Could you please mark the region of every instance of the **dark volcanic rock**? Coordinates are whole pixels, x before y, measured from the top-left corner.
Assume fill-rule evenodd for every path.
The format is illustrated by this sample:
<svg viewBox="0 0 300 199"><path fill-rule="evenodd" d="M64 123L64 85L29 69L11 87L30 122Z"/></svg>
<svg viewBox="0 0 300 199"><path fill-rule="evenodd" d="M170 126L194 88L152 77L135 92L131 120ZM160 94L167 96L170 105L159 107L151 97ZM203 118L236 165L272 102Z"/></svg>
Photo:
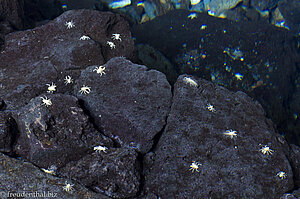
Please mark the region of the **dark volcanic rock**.
<svg viewBox="0 0 300 199"><path fill-rule="evenodd" d="M29 102L29 100L43 93L47 88L45 84L53 82L57 85L57 91L63 93L71 90L70 85L64 85L64 77L70 75L74 80L79 75L81 70L90 65L103 64L111 58L117 56L123 56L129 59L133 59L134 55L134 45L129 28L128 23L119 15L108 12L103 12L87 10L77 10L75 11L67 11L57 18L43 26L30 30L13 33L6 35L4 49L0 54L0 77L8 77L1 80L1 84L0 95L6 103L8 109L16 109ZM122 41L113 41L116 45L116 49L111 49L106 41L112 41L111 37L115 33L121 34ZM73 21L76 26L68 30L65 24L65 22ZM91 40L79 40L84 35L90 36Z"/></svg>
<svg viewBox="0 0 300 199"><path fill-rule="evenodd" d="M277 4L279 0L251 0L251 6L252 6L257 9L261 11L270 10L274 8Z"/></svg>
<svg viewBox="0 0 300 199"><path fill-rule="evenodd" d="M293 187L293 174L289 162L284 153L285 142L280 140L279 135L275 134L271 122L265 119L264 112L260 105L242 92L231 92L224 88L215 85L205 80L193 78L199 86L194 86L184 81L187 76L180 76L175 85L173 102L165 130L155 149L153 154L145 158L145 189L148 199L152 193L161 198L278 198ZM193 160L200 163L199 172L189 170ZM272 154L264 154L259 150L266 145L273 150ZM237 136L232 137L222 134L231 129L237 132ZM281 171L286 172L286 178L282 179L276 174ZM207 103L215 107L215 112L208 110Z"/></svg>
<svg viewBox="0 0 300 199"><path fill-rule="evenodd" d="M143 153L147 152L152 146L152 141L155 135L161 131L166 122L165 120L170 108L171 102L171 87L166 79L165 75L155 70L149 70L144 66L135 64L123 58L113 58L104 65L106 74L101 75L94 71L97 66L91 66L82 72L74 91L79 99L83 100L87 109L89 110L97 125L103 129L104 133L110 137L115 139L123 146L136 148ZM91 92L86 95L78 92L83 85L91 87Z"/></svg>
<svg viewBox="0 0 300 199"><path fill-rule="evenodd" d="M0 27L0 33L2 33L6 34L12 31L9 30L16 29L22 29L24 26L24 12L23 8L24 2L21 0L22 1L16 0L1 0L0 3ZM3 25L6 26L5 24L7 24L7 26L8 29L3 28Z"/></svg>
<svg viewBox="0 0 300 199"><path fill-rule="evenodd" d="M94 191L104 193L109 196L115 198L124 198L131 197L135 196L139 188L139 182L140 178L139 174L137 170L138 166L137 157L137 153L132 149L123 149L109 148L104 152L95 152L92 154L88 155L76 162L71 162L64 167L60 172L63 176L80 181L85 186L93 189Z"/></svg>
<svg viewBox="0 0 300 199"><path fill-rule="evenodd" d="M300 109L289 110L291 96L297 86L293 81L296 77L297 66L299 66L299 62L294 35L289 31L283 28L274 27L262 19L254 22L248 21L234 22L210 16L203 13L198 13L198 17L192 20L187 18L190 12L179 10L169 12L163 16L158 17L148 23L144 23L133 28L132 32L136 39L137 43L147 43L160 51L170 60L176 63L182 74L191 74L219 84L231 90L241 90L260 102L264 108L268 116L278 127L280 132L285 132L288 140L296 144L300 145L300 141L295 142L289 135L298 134L297 129L293 126L294 120L288 118L296 112L300 113ZM240 49L243 55L243 61L236 58L237 53ZM243 76L241 80L236 78L237 73ZM201 25L206 25L206 29L201 29ZM152 34L144 34L150 31Z"/></svg>
<svg viewBox="0 0 300 199"><path fill-rule="evenodd" d="M9 113L0 111L0 152L11 152L12 148L12 145L15 138L17 132L16 125L15 121L14 120L10 115Z"/></svg>
<svg viewBox="0 0 300 199"><path fill-rule="evenodd" d="M137 44L138 55L139 61L148 68L157 70L165 74L168 80L172 85L174 84L176 80L178 75L176 70L175 69L175 68L167 58L161 53L149 45L145 44L139 44L138 46Z"/></svg>
<svg viewBox="0 0 300 199"><path fill-rule="evenodd" d="M31 100L29 104L20 109L14 117L16 118L20 132L17 142L14 148L16 153L27 160L42 168L47 168L53 165L59 168L63 166L68 162L72 160L78 160L89 151L93 150L93 146L102 145L111 146L113 145L112 141L101 134L95 129L93 127L86 116L78 105L77 99L73 96L59 94L47 95L47 97L52 100L52 105L48 107L42 104L42 100L38 97Z"/></svg>
<svg viewBox="0 0 300 199"><path fill-rule="evenodd" d="M300 1L296 0L282 0L278 2L278 7L284 18L286 22L291 29L291 30L297 34L299 34L300 30Z"/></svg>
<svg viewBox="0 0 300 199"><path fill-rule="evenodd" d="M85 198L98 199L107 199L109 198L101 194L97 194L91 191L79 184L69 180L62 178L58 178L42 172L41 170L29 163L14 159L0 153L0 176L1 198L22 198L19 196L19 197L12 195L6 195L9 193L13 194L22 194L26 193L32 195L27 195L27 197L21 197L24 198L68 198L72 199L76 198L81 199ZM72 184L74 190L70 192L66 192L63 188L66 182Z"/></svg>
<svg viewBox="0 0 300 199"><path fill-rule="evenodd" d="M291 144L291 152L289 156L292 168L294 172L294 176L295 186L300 187L300 148L297 146L293 144Z"/></svg>

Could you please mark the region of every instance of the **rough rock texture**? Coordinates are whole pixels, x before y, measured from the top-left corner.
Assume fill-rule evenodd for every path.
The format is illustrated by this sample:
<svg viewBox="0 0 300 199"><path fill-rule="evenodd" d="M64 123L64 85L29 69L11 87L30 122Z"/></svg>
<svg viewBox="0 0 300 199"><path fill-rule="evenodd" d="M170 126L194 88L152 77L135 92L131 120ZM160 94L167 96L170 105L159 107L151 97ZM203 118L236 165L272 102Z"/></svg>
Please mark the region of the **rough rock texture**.
<svg viewBox="0 0 300 199"><path fill-rule="evenodd" d="M149 45L145 44L139 44L137 45L138 55L139 61L148 68L157 70L165 74L167 78L167 79L170 83L172 86L174 84L176 80L178 75L176 70L175 69L174 65L161 53Z"/></svg>
<svg viewBox="0 0 300 199"><path fill-rule="evenodd" d="M300 148L297 146L293 144L289 145L291 146L291 151L289 155L290 160L294 175L295 186L300 187Z"/></svg>
<svg viewBox="0 0 300 199"><path fill-rule="evenodd" d="M192 78L200 86L196 87L184 81L185 76L180 76L175 84L173 102L165 130L153 154L149 154L144 163L145 173L145 190L149 198L151 194L164 198L278 198L293 187L293 174L289 162L284 153L283 147L287 147L284 141L279 141L279 135L275 134L271 122L265 119L264 112L260 105L242 92L232 92L201 79ZM266 144L274 151L272 155L264 154L259 151ZM202 164L199 168L199 172L189 170L193 160ZM232 138L223 134L225 131L230 129L237 131L237 135ZM287 175L285 179L280 179L276 174L283 170ZM212 104L216 111L212 112L207 109L207 104Z"/></svg>
<svg viewBox="0 0 300 199"><path fill-rule="evenodd" d="M289 118L294 113L300 111L296 106L289 110L291 96L297 86L292 82L295 78L298 64L297 59L299 55L296 48L297 44L293 35L287 29L274 27L264 21L254 22L245 21L234 23L229 20L219 19L199 13L197 18L192 20L186 20L189 12L181 10L176 10L149 22L135 27L133 33L137 39L137 43L146 43L161 51L170 61L176 62L181 74L191 74L217 83L231 90L241 90L260 102L263 106L268 116L279 128L279 132L286 132L287 139L291 142L300 144L300 140L290 138L292 134L298 134L297 129L293 126L294 121ZM243 54L244 60L234 59L234 50L240 50ZM239 74L243 76L242 80L238 80L234 75ZM203 24L207 25L206 29L200 29ZM144 33L151 31L151 34ZM227 49L227 53L223 52Z"/></svg>
<svg viewBox="0 0 300 199"><path fill-rule="evenodd" d="M274 8L274 6L275 8L279 0L262 0L264 1L260 0L251 0L251 4L250 5L257 9L261 11L270 10Z"/></svg>
<svg viewBox="0 0 300 199"><path fill-rule="evenodd" d="M124 198L136 196L140 183L140 178L138 169L139 167L137 159L137 153L132 149L110 148L103 152L95 152L91 154L86 156L78 161L71 162L64 167L60 172L60 174L69 178L79 180L84 186L88 187L97 192L104 193L109 196L115 198Z"/></svg>
<svg viewBox="0 0 300 199"><path fill-rule="evenodd" d="M278 7L285 20L287 25L290 27L291 31L295 32L299 37L300 27L300 1L296 0L282 0L278 2Z"/></svg>
<svg viewBox="0 0 300 199"><path fill-rule="evenodd" d="M170 108L171 102L171 87L166 79L166 75L154 70L149 70L144 66L135 64L123 58L113 58L103 66L105 69L105 74L102 75L95 72L96 66L91 66L82 72L74 88L78 98L84 100L84 106L89 110L97 125L102 129L105 134L119 142L122 147L132 147L143 153L147 152L152 146L152 141L155 135L161 131L166 122L165 120ZM83 85L91 87L91 92L86 95L78 92Z"/></svg>
<svg viewBox="0 0 300 199"><path fill-rule="evenodd" d="M135 56L134 49L134 45L129 28L128 23L119 15L108 12L103 12L88 10L75 10L73 11L67 11L57 18L43 26L30 30L13 33L6 35L4 49L0 54L1 65L0 66L0 77L8 77L1 80L0 96L3 97L8 109L16 109L29 102L30 99L37 96L46 91L47 87L46 85L52 82L56 83L58 92L66 92L71 90L71 86L65 85L63 80L66 75L70 75L74 80L80 73L80 71L90 65L103 64L111 58L117 56L123 56L131 60ZM111 38L114 33L121 33L122 42L118 41L113 41ZM74 28L68 29L64 24L69 21L76 23ZM111 41L115 42L116 48L112 50L106 42ZM90 36L91 40L79 40L82 35Z"/></svg>
<svg viewBox="0 0 300 199"><path fill-rule="evenodd" d="M11 31L6 32L8 31L5 30L14 29L22 29L24 26L24 20L23 22L24 16L24 9L23 11L24 1L22 0L1 0L0 5L0 17L1 15L0 24L0 33L2 33L6 34Z"/></svg>
<svg viewBox="0 0 300 199"><path fill-rule="evenodd" d="M6 112L0 112L0 152L11 152L13 143L16 135L17 133L17 127L15 122L11 116L11 114Z"/></svg>
<svg viewBox="0 0 300 199"><path fill-rule="evenodd" d="M220 14L225 11L235 7L238 3L242 2L242 0L204 0L204 6L206 9L210 8L210 10L211 10L217 14Z"/></svg>
<svg viewBox="0 0 300 199"><path fill-rule="evenodd" d="M10 193L13 194L20 194L25 193L30 194L34 194L37 196L35 197L32 195L24 198L36 198L39 196L38 198L68 198L72 199L76 198L81 199L87 198L98 199L108 199L109 197L101 194L97 194L89 190L83 186L73 181L62 178L58 178L45 173L30 163L21 161L16 159L12 158L0 153L0 176L1 198L22 198L20 197L13 197L13 195L6 195ZM63 188L66 182L74 185L73 187L74 191L70 192L66 192ZM56 197L53 195L49 195L54 193Z"/></svg>
<svg viewBox="0 0 300 199"><path fill-rule="evenodd" d="M48 168L54 165L59 168L63 166L71 160L77 160L84 156L88 151L92 151L94 146L102 145L105 146L113 146L113 142L97 131L89 121L89 118L84 114L82 109L78 105L77 97L67 95L59 94L52 94L47 97L52 100L52 105L48 107L43 105L40 96L33 99L29 102L29 104L20 109L15 116L19 129L20 133L18 136L17 142L14 147L16 153L20 156L40 167L44 168Z"/></svg>

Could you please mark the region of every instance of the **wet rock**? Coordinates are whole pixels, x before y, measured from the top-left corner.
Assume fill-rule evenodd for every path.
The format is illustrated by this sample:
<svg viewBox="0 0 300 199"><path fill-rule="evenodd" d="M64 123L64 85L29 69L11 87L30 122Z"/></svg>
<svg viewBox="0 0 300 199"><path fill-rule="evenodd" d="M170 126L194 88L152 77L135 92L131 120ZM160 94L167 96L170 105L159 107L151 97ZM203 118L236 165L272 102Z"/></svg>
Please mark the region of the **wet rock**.
<svg viewBox="0 0 300 199"><path fill-rule="evenodd" d="M64 13L52 21L40 27L34 29L10 34L6 36L4 49L0 54L0 77L10 77L4 78L1 82L0 94L7 104L7 109L17 109L29 102L29 100L41 94L47 89L46 84L53 82L57 85L57 91L63 93L71 91L71 86L63 84L65 76L69 75L75 80L79 75L81 70L90 65L99 64L103 64L111 58L117 56L123 56L131 60L135 56L134 49L134 45L129 28L128 23L119 15L108 12L103 12L88 10L72 10ZM121 34L122 41L111 39L113 33ZM64 23L74 21L75 27L68 29ZM111 49L107 42L108 41L114 42L116 46L115 49ZM79 40L83 35L89 36L91 40Z"/></svg>
<svg viewBox="0 0 300 199"><path fill-rule="evenodd" d="M76 198L109 199L104 195L95 193L82 186L81 184L62 178L58 178L45 173L30 163L19 160L12 158L0 153L0 176L1 198L22 198L20 197L29 198L69 198L71 199ZM72 184L73 191L67 193L63 188L66 182ZM32 194L26 197L23 195L12 195L15 194L27 194Z"/></svg>
<svg viewBox="0 0 300 199"><path fill-rule="evenodd" d="M133 33L137 39L137 43L147 43L161 52L176 66L181 73L192 74L205 79L210 80L232 90L241 90L257 100L262 104L268 115L278 127L279 131L288 134L297 134L297 128L289 128L294 126L294 121L289 118L294 112L300 112L296 109L292 109L290 113L286 113L290 106L291 96L297 86L290 81L290 79L295 79L298 62L297 59L298 56L294 36L287 30L283 28L277 28L261 20L254 22L245 21L236 23L233 23L229 20L219 19L198 13L198 18L191 20L187 20L188 12L180 10L176 10L149 22L133 28ZM245 60L234 59L240 50ZM243 75L242 81L236 78L236 74ZM201 30L201 25L206 25L207 29ZM223 53L229 48L231 53ZM151 34L145 34L143 33L151 30ZM287 137L289 141L294 141L292 140Z"/></svg>
<svg viewBox="0 0 300 199"><path fill-rule="evenodd" d="M297 187L300 187L300 148L296 145L292 144L290 145L291 147L291 151L289 155L289 157L291 161L291 165L294 173L294 181L296 182L294 182Z"/></svg>
<svg viewBox="0 0 300 199"><path fill-rule="evenodd" d="M281 199L297 199L297 197L296 196L292 194L286 193L287 194L283 194L280 198Z"/></svg>
<svg viewBox="0 0 300 199"><path fill-rule="evenodd" d="M207 10L209 8L210 10L214 12L218 15L225 11L235 7L238 3L242 2L242 0L204 0L204 6Z"/></svg>
<svg viewBox="0 0 300 199"><path fill-rule="evenodd" d="M155 70L149 70L144 66L135 64L123 58L113 58L103 66L105 69L105 74L98 74L95 70L97 66L91 66L82 72L80 77L74 88L74 92L78 98L84 100L84 106L89 110L97 125L102 129L105 134L119 142L122 147L132 147L143 153L147 152L152 146L153 139L156 134L161 131L166 122L165 120L170 108L172 94L171 93L171 87L166 79L165 75ZM84 86L90 87L90 94L82 94L78 91Z"/></svg>
<svg viewBox="0 0 300 199"><path fill-rule="evenodd" d="M126 198L135 196L139 188L140 181L139 183L140 178L139 174L137 170L139 167L137 160L137 153L133 149L109 148L103 152L95 152L84 157L78 161L71 162L67 164L64 168L60 170L60 174L69 178L79 180L84 186L88 187L97 192L104 193L104 194L113 198Z"/></svg>
<svg viewBox="0 0 300 199"><path fill-rule="evenodd" d="M286 24L289 26L292 31L296 33L296 34L300 32L300 2L296 0L282 0L278 2L278 7L285 20Z"/></svg>
<svg viewBox="0 0 300 199"><path fill-rule="evenodd" d="M13 0L2 0L0 3L0 14L1 12L0 27L2 27L0 30L0 31L2 34L6 34L10 32L15 29L23 29L24 25L24 11L23 9L24 3L23 1ZM6 29L2 29L4 26L8 28Z"/></svg>
<svg viewBox="0 0 300 199"><path fill-rule="evenodd" d="M11 152L12 148L12 145L15 139L15 137L17 133L16 124L15 122L9 113L0 111L0 152L4 152L8 153Z"/></svg>
<svg viewBox="0 0 300 199"><path fill-rule="evenodd" d="M148 195L154 194L158 197L165 198L223 198L227 197L234 198L277 198L293 188L293 176L292 169L284 152L285 144L279 141L274 131L272 123L265 118L263 108L242 92L231 92L202 79L181 75L175 84L173 102L165 130L155 149L152 157L146 158L144 163L145 173L145 190ZM260 150L266 145L270 147L272 154L263 154ZM198 172L190 170L193 162L199 163ZM231 137L223 133L229 130L236 131L236 135ZM286 178L280 178L277 174L281 171L286 172ZM214 109L208 110L208 104L213 105ZM184 78L192 78L193 81L188 81Z"/></svg>
<svg viewBox="0 0 300 199"><path fill-rule="evenodd" d="M275 8L279 0L262 0L264 1L260 0L251 0L251 4L250 5L257 9L261 11L268 10L270 10L274 8L274 6Z"/></svg>
<svg viewBox="0 0 300 199"><path fill-rule="evenodd" d="M174 84L175 83L174 81L177 77L178 76L177 72L171 62L161 53L149 45L142 44L138 44L140 45L137 45L138 53L138 57L142 64L146 66L150 69L154 69L159 71L165 74L170 84Z"/></svg>
<svg viewBox="0 0 300 199"><path fill-rule="evenodd" d="M18 111L14 116L16 119L20 132L15 146L14 147L16 154L42 168L48 168L53 165L58 168L63 166L70 161L79 159L89 151L92 151L94 146L100 145L109 146L113 145L112 141L104 136L96 130L90 122L88 117L84 114L83 110L79 107L77 99L73 96L58 94L52 94L54 95L40 96L33 99L25 106ZM52 105L47 107L42 102L41 97L46 97L52 101Z"/></svg>
<svg viewBox="0 0 300 199"><path fill-rule="evenodd" d="M292 192L292 194L296 197L294 198L298 198L296 199L300 198L300 189L298 189Z"/></svg>

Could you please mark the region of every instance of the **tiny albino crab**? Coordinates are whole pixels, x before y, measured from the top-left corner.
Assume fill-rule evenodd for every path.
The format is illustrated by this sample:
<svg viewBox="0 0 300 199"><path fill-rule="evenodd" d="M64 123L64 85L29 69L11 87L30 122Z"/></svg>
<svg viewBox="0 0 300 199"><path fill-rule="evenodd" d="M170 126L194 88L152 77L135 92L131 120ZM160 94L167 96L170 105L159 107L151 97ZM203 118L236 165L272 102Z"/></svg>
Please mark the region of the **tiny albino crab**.
<svg viewBox="0 0 300 199"><path fill-rule="evenodd" d="M85 35L81 36L79 40L90 40L90 37Z"/></svg>
<svg viewBox="0 0 300 199"><path fill-rule="evenodd" d="M52 103L51 99L47 99L46 95L44 99L44 97L39 97L42 99L43 105L45 105L47 107L52 105Z"/></svg>
<svg viewBox="0 0 300 199"><path fill-rule="evenodd" d="M263 154L272 155L273 151L274 152L272 149L271 150L269 146L265 145L258 151L261 151Z"/></svg>
<svg viewBox="0 0 300 199"><path fill-rule="evenodd" d="M71 29L71 28L75 27L75 22L74 24L73 20L67 22L66 21L65 26L67 26L67 29Z"/></svg>
<svg viewBox="0 0 300 199"><path fill-rule="evenodd" d="M48 87L48 91L46 92L50 93L54 93L52 92L56 91L56 85L52 82L51 86L50 84L46 84Z"/></svg>
<svg viewBox="0 0 300 199"><path fill-rule="evenodd" d="M48 174L55 175L55 170L58 168L54 165L51 166L51 167L47 169L41 168L41 170Z"/></svg>
<svg viewBox="0 0 300 199"><path fill-rule="evenodd" d="M193 161L190 166L190 167L189 171L190 169L193 173L195 171L199 172L198 168L200 168L198 167L202 165L202 164L195 161Z"/></svg>
<svg viewBox="0 0 300 199"><path fill-rule="evenodd" d="M91 88L87 86L83 85L79 91L81 94L89 94L91 90Z"/></svg>
<svg viewBox="0 0 300 199"><path fill-rule="evenodd" d="M104 151L102 152L106 153L106 151L108 148L104 146L98 145L100 146L97 146L93 148L95 150L93 151L99 152Z"/></svg>
<svg viewBox="0 0 300 199"><path fill-rule="evenodd" d="M209 104L207 104L206 108L211 112L215 112L216 111L214 107L213 108L213 104L212 106L209 102Z"/></svg>
<svg viewBox="0 0 300 199"><path fill-rule="evenodd" d="M285 172L281 171L277 173L276 176L277 176L281 179L285 179L287 175L286 174Z"/></svg>
<svg viewBox="0 0 300 199"><path fill-rule="evenodd" d="M187 17L187 18L192 19L197 18L197 14L194 12L192 13L190 13Z"/></svg>
<svg viewBox="0 0 300 199"><path fill-rule="evenodd" d="M196 81L189 77L184 77L183 81L186 83L192 85L190 86L194 86L197 87L198 85L196 82Z"/></svg>
<svg viewBox="0 0 300 199"><path fill-rule="evenodd" d="M74 184L71 184L66 181L65 184L65 186L63 186L63 190L68 191L66 192L70 192L74 191L74 187L73 189Z"/></svg>
<svg viewBox="0 0 300 199"><path fill-rule="evenodd" d="M92 71L96 71L98 75L99 73L101 77L103 74L107 74L105 72L105 67L101 66L97 67Z"/></svg>
<svg viewBox="0 0 300 199"><path fill-rule="evenodd" d="M230 137L232 140L232 138L237 136L237 131L232 130L230 129L231 130L226 130L223 134Z"/></svg>
<svg viewBox="0 0 300 199"><path fill-rule="evenodd" d="M68 75L69 76L66 76L64 80L65 80L65 84L67 84L65 85L73 83L73 81L72 77Z"/></svg>
<svg viewBox="0 0 300 199"><path fill-rule="evenodd" d="M117 40L122 41L121 36L120 34L115 34L117 33L111 35L113 36L111 37L113 40Z"/></svg>
<svg viewBox="0 0 300 199"><path fill-rule="evenodd" d="M107 41L107 43L110 47L111 49L115 49L116 46L115 45L113 42Z"/></svg>

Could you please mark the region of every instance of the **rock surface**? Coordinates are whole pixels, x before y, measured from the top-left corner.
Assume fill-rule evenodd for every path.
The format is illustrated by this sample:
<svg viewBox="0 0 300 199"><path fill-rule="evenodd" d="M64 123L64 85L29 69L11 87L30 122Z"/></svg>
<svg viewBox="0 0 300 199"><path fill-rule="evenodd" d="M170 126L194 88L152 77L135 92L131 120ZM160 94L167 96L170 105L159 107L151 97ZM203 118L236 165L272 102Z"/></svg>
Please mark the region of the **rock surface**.
<svg viewBox="0 0 300 199"><path fill-rule="evenodd" d="M122 147L130 147L135 148L142 153L146 153L152 146L153 139L156 134L161 131L166 122L166 118L171 104L171 87L166 79L166 76L158 71L152 70L147 71L147 67L135 64L123 58L113 58L103 66L105 69L105 74L98 74L95 70L97 66L91 66L82 72L75 86L74 92L78 98L84 101L84 105L89 111L94 119L96 124L102 129L105 134L119 142ZM91 92L86 95L78 92L83 85L91 87Z"/></svg>
<svg viewBox="0 0 300 199"><path fill-rule="evenodd" d="M58 168L62 167L69 162L73 160L78 160L82 157L85 156L88 151L92 151L94 147L99 145L108 146L113 146L113 142L96 130L90 122L88 117L84 114L82 109L79 107L77 99L73 96L58 94L54 94L47 97L52 101L52 105L48 107L44 106L41 98L46 96L41 96L34 98L25 106L18 111L15 116L20 132L16 143L14 146L14 150L18 155L42 168L49 168L53 165Z"/></svg>
<svg viewBox="0 0 300 199"><path fill-rule="evenodd" d="M299 159L299 148L292 145L290 149L284 138L274 133L273 125L264 115L264 111L259 104L242 92L233 92L199 78L185 75L176 80L173 96L169 85L164 74L133 63L120 56L133 59L135 55L132 38L127 24L119 15L94 11L80 10L67 12L46 25L30 30L10 34L6 36L5 50L0 53L0 151L12 156L0 155L0 186L5 192L40 191L58 192L58 198L194 198L288 198L293 196L287 193L291 192L295 197L299 197ZM66 182L74 184L74 190L67 193L64 188ZM111 39L113 33L121 33L122 41ZM68 30L64 23L72 20L76 26ZM84 94L79 92L83 86L90 86L90 91ZM56 85L54 93L47 91L48 87L52 82ZM64 78L70 74L74 81L67 85ZM223 134L228 130L236 131L237 135L227 136ZM259 151L265 146L271 148L270 154ZM116 43L116 49L108 47L107 40ZM78 40L83 35L89 35L91 40ZM285 172L287 178L282 178L277 174L281 171ZM44 104L46 97L52 101L48 106ZM211 103L216 110L206 108ZM199 168L192 172L191 165ZM227 53L222 58L231 59ZM99 151L95 150L95 146L103 148ZM207 27L215 30L213 24ZM17 159L26 159L27 163ZM99 70L100 65L106 69ZM292 63L287 59L285 64ZM31 164L38 166L43 172ZM159 35L163 37L163 30ZM285 47L287 53L289 48Z"/></svg>
<svg viewBox="0 0 300 199"><path fill-rule="evenodd" d="M47 89L46 84L55 83L59 89L56 91L64 93L71 90L71 86L64 84L64 77L70 75L75 81L82 69L90 65L103 64L113 57L118 56L123 56L129 59L135 58L134 45L128 24L121 16L108 12L103 12L88 10L74 10L68 11L45 25L33 29L6 35L4 49L0 54L1 65L0 66L0 77L10 77L5 78L1 81L0 94L5 102L8 109L17 109L27 103L32 98L44 93ZM121 34L122 42L113 40L111 35L116 33ZM75 27L68 29L64 23L74 21ZM112 50L107 43L107 41L115 42L116 48ZM91 40L79 40L83 35L89 36Z"/></svg>
<svg viewBox="0 0 300 199"><path fill-rule="evenodd" d="M113 198L122 198L135 197L139 189L140 183L139 164L137 160L137 153L132 149L110 148L103 152L95 152L84 157L78 161L74 161L67 164L64 168L60 170L60 174L69 178L75 179L91 189L96 192L103 193Z"/></svg>
<svg viewBox="0 0 300 199"><path fill-rule="evenodd" d="M193 78L199 86L191 85L184 80L189 76L181 75L175 84L173 102L165 130L152 155L146 159L144 164L145 172L145 193L154 194L162 198L264 198L278 198L293 187L293 174L289 162L284 153L284 144L279 142L270 121L266 120L263 109L257 102L253 102L247 95L241 92L232 92L204 80ZM259 150L266 145L273 150L272 154L264 154ZM194 160L200 164L198 171L191 171L190 166ZM236 131L237 135L232 137L223 134L230 129ZM281 179L276 174L283 170L286 174L286 179ZM207 104L214 105L215 111L208 111Z"/></svg>
<svg viewBox="0 0 300 199"><path fill-rule="evenodd" d="M32 195L28 195L24 198L34 198L38 197L43 198L61 198L72 199L76 198L81 199L85 198L98 199L110 199L106 196L101 194L94 193L78 183L67 179L54 177L41 171L40 169L27 162L25 162L12 158L0 153L0 179L1 177L0 185L1 189L0 196L2 198L21 198L22 194L17 197L17 195L7 195L10 194L21 194L26 193ZM66 182L72 184L74 190L70 192L65 191L63 188Z"/></svg>
<svg viewBox="0 0 300 199"><path fill-rule="evenodd" d="M10 113L4 112L0 112L0 152L4 152L8 153L12 151L12 145L13 145L15 140L14 140L17 133L17 126Z"/></svg>
<svg viewBox="0 0 300 199"><path fill-rule="evenodd" d="M181 10L177 10L157 18L148 23L137 26L132 30L137 39L137 43L147 43L162 52L180 70L180 74L191 74L219 84L231 90L241 90L260 102L266 111L268 117L279 127L279 132L285 132L287 139L291 142L299 144L300 140L293 139L290 135L295 134L299 134L295 125L295 120L290 118L294 113L300 111L299 107L291 105L291 95L298 92L295 88L299 87L296 83L289 81L296 78L299 60L294 37L288 30L278 28L270 25L264 21L254 22L240 22L234 23L228 20L220 19L209 16L199 13L197 18L192 20L185 18L191 13ZM235 57L237 51L242 53L243 61ZM242 79L239 80L236 75L242 75ZM151 30L151 34L145 34L143 33ZM206 29L201 29L202 25L206 25Z"/></svg>

